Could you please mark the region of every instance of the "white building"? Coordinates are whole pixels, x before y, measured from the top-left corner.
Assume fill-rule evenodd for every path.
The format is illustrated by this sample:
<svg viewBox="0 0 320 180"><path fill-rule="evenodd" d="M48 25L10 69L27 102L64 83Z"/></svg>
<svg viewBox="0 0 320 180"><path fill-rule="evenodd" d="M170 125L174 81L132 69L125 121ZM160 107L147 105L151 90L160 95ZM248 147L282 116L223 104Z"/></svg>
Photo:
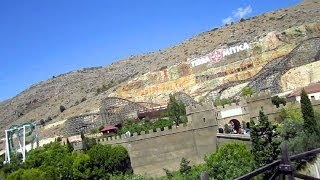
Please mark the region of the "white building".
<svg viewBox="0 0 320 180"><path fill-rule="evenodd" d="M301 94L302 89L303 89L307 92L309 99L311 99L320 100L320 83L312 83L307 86L302 88L300 88L298 89L293 91L288 97L288 99L292 100L296 100L296 101L300 102L301 98L300 94Z"/></svg>

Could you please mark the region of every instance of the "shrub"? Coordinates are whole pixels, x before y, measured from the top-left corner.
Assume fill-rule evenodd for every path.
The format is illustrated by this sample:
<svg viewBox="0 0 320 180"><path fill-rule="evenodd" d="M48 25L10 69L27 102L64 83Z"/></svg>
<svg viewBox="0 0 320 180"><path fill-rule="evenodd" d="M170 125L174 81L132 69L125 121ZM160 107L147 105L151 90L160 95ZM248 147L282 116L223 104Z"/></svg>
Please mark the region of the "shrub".
<svg viewBox="0 0 320 180"><path fill-rule="evenodd" d="M241 96L244 96L251 95L255 92L249 87L244 87L246 88L243 88L241 92Z"/></svg>
<svg viewBox="0 0 320 180"><path fill-rule="evenodd" d="M273 105L276 105L277 109L280 105L281 104L283 104L285 107L286 103L286 99L285 98L281 98L278 96L273 96L271 100Z"/></svg>
<svg viewBox="0 0 320 180"><path fill-rule="evenodd" d="M180 170L179 168L180 173L186 175L187 173L188 175L191 169L191 166L189 166L190 161L187 161L184 157L181 159L180 166Z"/></svg>
<svg viewBox="0 0 320 180"><path fill-rule="evenodd" d="M60 105L60 112L64 112L66 109L63 105Z"/></svg>
<svg viewBox="0 0 320 180"><path fill-rule="evenodd" d="M83 97L81 100L81 102L83 102L87 100L86 97Z"/></svg>
<svg viewBox="0 0 320 180"><path fill-rule="evenodd" d="M207 158L205 158L206 163L208 170L208 172L210 176L216 179L235 179L235 178L245 174L253 170L254 166L254 159L252 155L244 143L240 143L233 142L229 143L226 143L221 145L218 149L216 153L212 154Z"/></svg>

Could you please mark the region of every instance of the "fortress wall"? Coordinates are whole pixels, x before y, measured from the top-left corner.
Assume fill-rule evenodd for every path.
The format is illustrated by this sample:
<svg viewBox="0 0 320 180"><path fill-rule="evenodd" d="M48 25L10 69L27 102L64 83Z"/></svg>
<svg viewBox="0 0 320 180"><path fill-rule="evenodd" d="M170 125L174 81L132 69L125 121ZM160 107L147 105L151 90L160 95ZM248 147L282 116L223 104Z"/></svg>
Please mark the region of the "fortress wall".
<svg viewBox="0 0 320 180"><path fill-rule="evenodd" d="M166 175L162 168L172 170L178 170L181 158L184 157L191 161L191 164L197 164L203 162L204 156L213 153L222 144L228 142L244 142L250 149L251 145L249 136L237 134L218 134L217 131L218 126L217 121L229 121L231 117L241 121L242 117L244 121L248 121L252 118L257 118L262 106L265 113L269 118L270 121L274 121L283 108L292 106L298 109L301 105L297 102L288 102L286 106L281 105L277 109L271 102L271 94L267 91L244 98L239 104L233 104L222 107L215 107L210 104L188 106L186 109L188 120L187 126L180 125L180 127L173 126L172 129L166 128L162 130L158 129L154 132L151 130L147 132L135 133L131 137L127 138L118 136L100 139L98 143L121 145L127 148L131 159L131 163L135 174L154 177ZM241 107L243 111L243 115L232 116L225 118L219 118L219 111ZM320 101L312 100L313 108L320 110Z"/></svg>
<svg viewBox="0 0 320 180"><path fill-rule="evenodd" d="M127 148L130 156L132 166L135 174L138 174L146 176L161 176L165 175L163 168L171 170L178 170L181 159L184 157L191 161L191 164L197 164L203 162L204 155L210 154L216 151L216 141L217 125L215 119L211 118L204 121L198 121L188 122L186 126L181 126L179 127L173 126L172 129L166 128L162 131L158 128L156 133L151 130L148 132L141 132L141 134L134 133L132 137L126 138L117 136L99 140L99 143L106 144L115 144L122 145Z"/></svg>

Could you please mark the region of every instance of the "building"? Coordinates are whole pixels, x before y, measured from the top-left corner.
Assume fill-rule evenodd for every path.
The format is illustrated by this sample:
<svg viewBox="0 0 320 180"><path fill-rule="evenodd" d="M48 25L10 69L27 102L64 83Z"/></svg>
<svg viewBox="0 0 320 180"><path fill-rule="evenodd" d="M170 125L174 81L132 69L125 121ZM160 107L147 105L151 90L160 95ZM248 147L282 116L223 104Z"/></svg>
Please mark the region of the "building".
<svg viewBox="0 0 320 180"><path fill-rule="evenodd" d="M101 131L103 134L103 135L107 135L114 134L118 131L118 127L112 125L108 125L104 127Z"/></svg>
<svg viewBox="0 0 320 180"><path fill-rule="evenodd" d="M75 136L66 137L68 138L63 138L61 143L65 145L67 144L67 141L69 141L69 142L73 147L74 151L78 152L82 152L84 148L83 146L83 142L81 136L82 135L73 135Z"/></svg>
<svg viewBox="0 0 320 180"><path fill-rule="evenodd" d="M294 90L288 97L288 100L291 101L296 101L300 102L301 98L300 94L301 94L302 89L303 89L307 92L309 99L320 100L320 83L312 83L308 85L308 86Z"/></svg>

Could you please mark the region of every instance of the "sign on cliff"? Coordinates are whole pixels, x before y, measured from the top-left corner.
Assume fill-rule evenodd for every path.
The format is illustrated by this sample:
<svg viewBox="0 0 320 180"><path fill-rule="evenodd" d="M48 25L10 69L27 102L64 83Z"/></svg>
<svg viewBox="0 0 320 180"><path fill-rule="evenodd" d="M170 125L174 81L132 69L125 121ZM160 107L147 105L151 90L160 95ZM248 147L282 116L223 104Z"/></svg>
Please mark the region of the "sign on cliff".
<svg viewBox="0 0 320 180"><path fill-rule="evenodd" d="M228 56L245 50L250 49L250 48L249 44L245 42L246 43L244 43L240 45L235 46L224 49L215 50L207 55L199 58L197 58L192 61L191 62L192 67L193 67L210 62L211 61L215 63L221 61L221 59Z"/></svg>

